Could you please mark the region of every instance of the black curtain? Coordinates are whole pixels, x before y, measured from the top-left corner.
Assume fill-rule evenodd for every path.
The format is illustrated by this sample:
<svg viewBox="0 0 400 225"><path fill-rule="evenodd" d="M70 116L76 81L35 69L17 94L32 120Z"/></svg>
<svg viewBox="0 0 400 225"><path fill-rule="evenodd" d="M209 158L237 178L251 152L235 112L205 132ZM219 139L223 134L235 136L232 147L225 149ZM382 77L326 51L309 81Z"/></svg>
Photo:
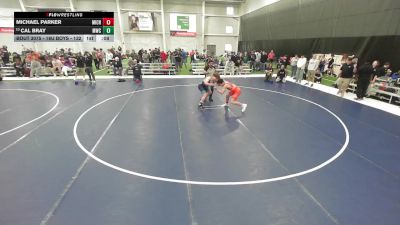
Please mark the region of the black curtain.
<svg viewBox="0 0 400 225"><path fill-rule="evenodd" d="M356 54L363 60L378 59L391 62L396 69L400 68L400 0L381 0L377 1L355 0L282 0L242 16L240 26L239 51L247 51L257 49L268 50L273 49L278 55L287 54L303 54L310 55L314 53Z"/></svg>
<svg viewBox="0 0 400 225"><path fill-rule="evenodd" d="M271 40L249 41L239 41L239 51L266 50L274 49L277 55L281 55L285 54L290 55L299 54L303 54L309 57L315 53L321 53L325 54L329 53L340 54L354 54L358 56L361 61L371 61L376 59L381 61L382 63L387 62L391 62L392 66L396 71L400 69L400 36L377 36L373 37L329 38L290 39L286 40Z"/></svg>

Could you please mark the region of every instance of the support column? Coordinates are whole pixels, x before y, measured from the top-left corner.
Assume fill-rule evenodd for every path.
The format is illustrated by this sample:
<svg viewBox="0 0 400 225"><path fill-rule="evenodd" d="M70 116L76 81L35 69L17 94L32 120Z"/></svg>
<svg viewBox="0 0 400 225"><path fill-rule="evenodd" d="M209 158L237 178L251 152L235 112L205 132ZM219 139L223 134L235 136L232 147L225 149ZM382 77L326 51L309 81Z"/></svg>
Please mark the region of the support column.
<svg viewBox="0 0 400 225"><path fill-rule="evenodd" d="M160 0L161 10L162 27L162 49L165 51L167 51L166 40L165 22L164 5L164 1L162 0Z"/></svg>
<svg viewBox="0 0 400 225"><path fill-rule="evenodd" d="M116 0L117 10L118 17L119 23L119 27L121 39L122 44L121 48L122 46L123 55L126 51L126 48L124 35L122 22L122 18L121 13L120 4L119 0Z"/></svg>
<svg viewBox="0 0 400 225"><path fill-rule="evenodd" d="M205 0L203 0L202 3L202 41L201 39L202 47L201 45L202 49L199 51L204 52L202 51L206 48L205 43L205 2L206 4Z"/></svg>
<svg viewBox="0 0 400 225"><path fill-rule="evenodd" d="M70 8L70 9L72 12L76 11L76 6L75 8L74 0L69 0ZM78 48L79 52L81 52L82 55L83 53L82 43L78 42ZM74 47L74 51L76 51L76 44L74 41L73 45Z"/></svg>
<svg viewBox="0 0 400 225"><path fill-rule="evenodd" d="M26 9L24 5L23 0L19 0L20 7L23 12L26 12Z"/></svg>
<svg viewBox="0 0 400 225"><path fill-rule="evenodd" d="M76 11L76 10L73 0L69 0L70 8L72 12Z"/></svg>
<svg viewBox="0 0 400 225"><path fill-rule="evenodd" d="M240 39L239 41L240 37L240 33L241 23L241 17L239 17L238 20L238 34L239 36L237 37L236 38L237 42L236 43L237 47L235 48L237 48L236 52L239 52L239 43Z"/></svg>
<svg viewBox="0 0 400 225"><path fill-rule="evenodd" d="M23 0L19 0L20 7L22 12L26 12L26 10ZM38 51L38 47L36 42L33 42L33 45L34 49L33 49L35 52Z"/></svg>

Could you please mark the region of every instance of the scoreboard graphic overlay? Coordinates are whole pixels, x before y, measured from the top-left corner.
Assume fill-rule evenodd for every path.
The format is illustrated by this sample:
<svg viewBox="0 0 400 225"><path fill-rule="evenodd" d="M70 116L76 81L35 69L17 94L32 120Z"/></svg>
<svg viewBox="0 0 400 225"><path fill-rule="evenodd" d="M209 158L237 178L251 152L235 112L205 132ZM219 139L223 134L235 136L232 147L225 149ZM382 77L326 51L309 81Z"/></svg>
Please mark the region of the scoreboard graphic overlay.
<svg viewBox="0 0 400 225"><path fill-rule="evenodd" d="M14 41L17 42L114 42L114 12L14 12Z"/></svg>

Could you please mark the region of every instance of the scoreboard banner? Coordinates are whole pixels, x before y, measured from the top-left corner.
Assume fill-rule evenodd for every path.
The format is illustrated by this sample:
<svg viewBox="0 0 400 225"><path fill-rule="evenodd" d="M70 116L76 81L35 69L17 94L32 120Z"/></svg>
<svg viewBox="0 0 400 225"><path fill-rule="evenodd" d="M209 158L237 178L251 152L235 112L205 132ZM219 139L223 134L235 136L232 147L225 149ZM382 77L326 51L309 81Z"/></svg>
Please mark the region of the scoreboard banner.
<svg viewBox="0 0 400 225"><path fill-rule="evenodd" d="M170 34L173 36L186 36L195 37L196 35L196 15L190 14L181 14L171 13L170 16Z"/></svg>
<svg viewBox="0 0 400 225"><path fill-rule="evenodd" d="M129 12L129 26L130 30L137 31L153 31L154 24L153 19L153 13L147 12Z"/></svg>
<svg viewBox="0 0 400 225"><path fill-rule="evenodd" d="M114 42L114 12L14 12L14 41L17 42L79 42Z"/></svg>

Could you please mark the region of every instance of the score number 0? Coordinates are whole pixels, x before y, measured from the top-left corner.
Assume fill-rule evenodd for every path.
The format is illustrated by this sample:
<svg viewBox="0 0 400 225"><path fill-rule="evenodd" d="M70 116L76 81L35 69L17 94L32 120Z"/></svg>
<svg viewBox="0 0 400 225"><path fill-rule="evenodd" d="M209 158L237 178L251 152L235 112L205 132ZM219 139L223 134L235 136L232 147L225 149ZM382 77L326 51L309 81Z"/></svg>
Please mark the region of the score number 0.
<svg viewBox="0 0 400 225"><path fill-rule="evenodd" d="M103 18L103 34L114 34L114 19L112 18Z"/></svg>
<svg viewBox="0 0 400 225"><path fill-rule="evenodd" d="M114 26L114 18L103 18L103 26Z"/></svg>

